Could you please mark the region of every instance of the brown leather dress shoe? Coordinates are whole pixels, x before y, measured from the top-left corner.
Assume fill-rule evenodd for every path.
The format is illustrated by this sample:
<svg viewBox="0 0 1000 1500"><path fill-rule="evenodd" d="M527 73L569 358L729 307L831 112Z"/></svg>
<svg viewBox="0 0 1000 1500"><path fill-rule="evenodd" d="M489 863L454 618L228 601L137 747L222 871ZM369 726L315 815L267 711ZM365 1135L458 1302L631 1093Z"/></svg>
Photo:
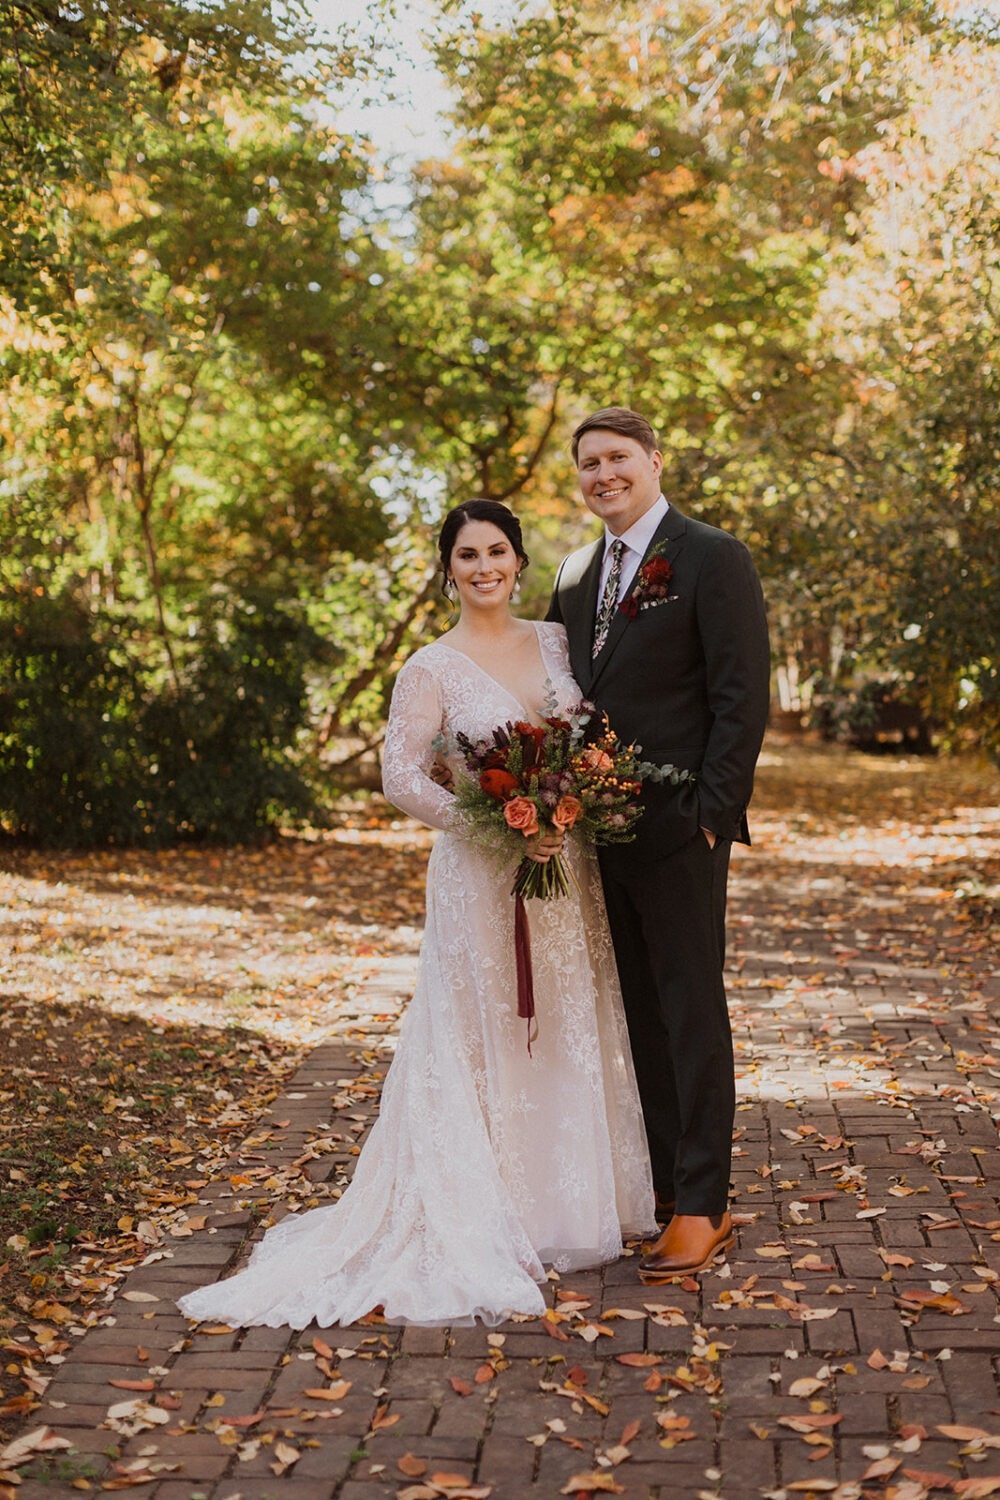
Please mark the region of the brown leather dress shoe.
<svg viewBox="0 0 1000 1500"><path fill-rule="evenodd" d="M667 1227L640 1262L639 1277L644 1284L654 1284L696 1274L709 1268L719 1254L732 1246L735 1238L730 1214L726 1212L719 1216L674 1215Z"/></svg>
<svg viewBox="0 0 1000 1500"><path fill-rule="evenodd" d="M671 1198L667 1200L662 1199L657 1195L655 1195L654 1211L656 1220L662 1224L666 1225L674 1215L676 1206L675 1199Z"/></svg>

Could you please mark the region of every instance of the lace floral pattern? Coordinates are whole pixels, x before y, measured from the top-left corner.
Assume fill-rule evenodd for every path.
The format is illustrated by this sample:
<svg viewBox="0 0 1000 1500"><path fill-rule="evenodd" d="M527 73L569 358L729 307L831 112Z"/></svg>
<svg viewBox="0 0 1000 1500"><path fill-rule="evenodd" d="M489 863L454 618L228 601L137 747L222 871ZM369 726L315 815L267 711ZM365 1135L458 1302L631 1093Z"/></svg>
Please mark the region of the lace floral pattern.
<svg viewBox="0 0 1000 1500"><path fill-rule="evenodd" d="M432 850L427 877L427 917L416 988L383 1091L380 1115L359 1159L352 1183L338 1203L286 1218L268 1232L243 1273L183 1298L179 1306L190 1317L275 1326L353 1322L381 1303L388 1320L431 1325L501 1321L513 1312L540 1313L546 1263L565 1272L611 1260L620 1254L622 1232L646 1234L655 1230L648 1157L596 861L574 846L567 856L580 890L565 899L529 903L540 1035L529 1058L523 1022L517 1022L511 872L499 871L461 835L451 796L428 777L436 735L478 737L525 709L479 667L441 640L417 652L401 671L394 692L384 751L384 790L394 804L443 832ZM563 712L579 701L561 625L538 624L539 641L558 707Z"/></svg>

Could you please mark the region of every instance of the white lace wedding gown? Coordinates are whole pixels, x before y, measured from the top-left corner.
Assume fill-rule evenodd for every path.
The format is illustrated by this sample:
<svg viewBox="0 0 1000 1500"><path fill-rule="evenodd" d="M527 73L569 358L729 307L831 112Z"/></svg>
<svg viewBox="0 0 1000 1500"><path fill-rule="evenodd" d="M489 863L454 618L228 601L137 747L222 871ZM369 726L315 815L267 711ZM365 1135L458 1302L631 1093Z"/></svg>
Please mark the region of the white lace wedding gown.
<svg viewBox="0 0 1000 1500"><path fill-rule="evenodd" d="M650 1171L619 988L595 860L571 843L566 856L580 888L564 898L528 901L539 1034L528 1056L526 1022L517 1018L511 870L500 870L461 834L450 795L429 778L433 740L442 732L479 738L526 711L499 683L443 640L419 650L402 669L395 688L384 748L384 788L391 802L442 832L431 853L427 878L427 915L416 990L402 1024L397 1052L384 1084L380 1114L358 1160L353 1179L339 1202L286 1218L269 1230L242 1273L189 1294L179 1304L185 1315L243 1325L350 1324L380 1304L388 1321L430 1325L500 1322L514 1312L540 1314L546 1263L566 1272L618 1258L622 1235L655 1233ZM562 626L538 623L540 647L560 712L579 702Z"/></svg>

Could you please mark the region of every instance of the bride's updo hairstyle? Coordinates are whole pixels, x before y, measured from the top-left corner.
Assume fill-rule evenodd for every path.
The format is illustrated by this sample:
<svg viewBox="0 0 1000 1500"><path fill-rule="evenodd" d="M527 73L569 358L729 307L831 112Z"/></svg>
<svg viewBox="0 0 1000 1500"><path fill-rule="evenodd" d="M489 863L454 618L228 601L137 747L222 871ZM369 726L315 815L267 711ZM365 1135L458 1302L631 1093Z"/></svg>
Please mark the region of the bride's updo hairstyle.
<svg viewBox="0 0 1000 1500"><path fill-rule="evenodd" d="M440 564L444 586L448 583L451 557L461 531L468 522L479 521L491 523L505 535L519 560L522 570L529 565L529 559L524 549L520 522L510 509L500 502L487 499L473 499L463 502L448 513L442 524L438 544Z"/></svg>

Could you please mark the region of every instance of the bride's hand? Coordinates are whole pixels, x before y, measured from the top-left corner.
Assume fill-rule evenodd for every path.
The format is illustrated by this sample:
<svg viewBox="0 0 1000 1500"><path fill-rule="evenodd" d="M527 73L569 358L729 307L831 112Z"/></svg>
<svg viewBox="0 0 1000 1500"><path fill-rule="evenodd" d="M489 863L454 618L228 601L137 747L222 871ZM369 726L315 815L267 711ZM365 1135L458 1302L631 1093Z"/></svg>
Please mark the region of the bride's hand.
<svg viewBox="0 0 1000 1500"><path fill-rule="evenodd" d="M449 792L454 792L454 777L449 767L437 757L430 767L429 773L430 779L443 789Z"/></svg>
<svg viewBox="0 0 1000 1500"><path fill-rule="evenodd" d="M551 829L542 834L536 834L528 842L527 857L537 862L544 863L562 850L565 835L563 829Z"/></svg>

